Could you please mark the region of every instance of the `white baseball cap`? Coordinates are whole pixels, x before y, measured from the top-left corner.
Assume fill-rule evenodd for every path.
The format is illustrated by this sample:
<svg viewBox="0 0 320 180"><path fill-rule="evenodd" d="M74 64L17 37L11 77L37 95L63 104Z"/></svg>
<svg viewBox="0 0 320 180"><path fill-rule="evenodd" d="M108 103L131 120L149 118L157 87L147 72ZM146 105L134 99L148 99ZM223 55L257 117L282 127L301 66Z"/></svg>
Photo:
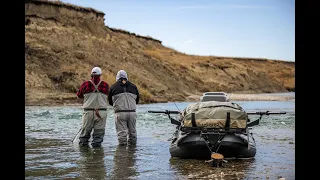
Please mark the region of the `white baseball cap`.
<svg viewBox="0 0 320 180"><path fill-rule="evenodd" d="M126 78L128 81L128 77L127 74L124 70L120 70L120 72L119 70L116 76L116 81L117 81L121 78Z"/></svg>
<svg viewBox="0 0 320 180"><path fill-rule="evenodd" d="M101 75L101 69L98 67L94 67L91 71L91 75Z"/></svg>

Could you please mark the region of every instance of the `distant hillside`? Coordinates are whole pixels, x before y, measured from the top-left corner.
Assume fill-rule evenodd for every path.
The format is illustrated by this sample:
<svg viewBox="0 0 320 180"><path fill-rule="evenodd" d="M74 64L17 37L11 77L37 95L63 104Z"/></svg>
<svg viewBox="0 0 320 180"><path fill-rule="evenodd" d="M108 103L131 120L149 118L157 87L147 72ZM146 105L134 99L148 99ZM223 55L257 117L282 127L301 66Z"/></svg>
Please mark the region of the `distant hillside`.
<svg viewBox="0 0 320 180"><path fill-rule="evenodd" d="M295 63L276 60L231 57L197 56L181 53L162 45L160 40L135 34L127 31L109 27L104 24L105 13L92 9L59 2L43 1L25 1L25 67L26 105L42 105L81 103L75 94L81 83L89 78L90 69L95 66L101 66L103 73L102 78L110 84L114 83L116 73L121 69L126 70L130 80L138 86L141 94L142 103L173 101L184 101L193 95L198 95L206 91L217 91L251 93L295 91Z"/></svg>

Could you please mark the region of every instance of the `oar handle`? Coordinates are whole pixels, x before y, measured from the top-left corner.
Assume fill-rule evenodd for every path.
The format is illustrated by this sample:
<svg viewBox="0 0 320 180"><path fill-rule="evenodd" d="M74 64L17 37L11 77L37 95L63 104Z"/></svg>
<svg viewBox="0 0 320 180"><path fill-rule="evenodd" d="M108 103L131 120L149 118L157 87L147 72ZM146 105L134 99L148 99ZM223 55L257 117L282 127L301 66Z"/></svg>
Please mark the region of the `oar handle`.
<svg viewBox="0 0 320 180"><path fill-rule="evenodd" d="M248 115L269 115L282 114L286 114L286 112L274 112L264 111L260 111L258 112L247 112Z"/></svg>
<svg viewBox="0 0 320 180"><path fill-rule="evenodd" d="M147 112L150 113L158 113L171 114L178 114L181 112L177 111L166 110L164 111L154 111L150 110L150 111Z"/></svg>

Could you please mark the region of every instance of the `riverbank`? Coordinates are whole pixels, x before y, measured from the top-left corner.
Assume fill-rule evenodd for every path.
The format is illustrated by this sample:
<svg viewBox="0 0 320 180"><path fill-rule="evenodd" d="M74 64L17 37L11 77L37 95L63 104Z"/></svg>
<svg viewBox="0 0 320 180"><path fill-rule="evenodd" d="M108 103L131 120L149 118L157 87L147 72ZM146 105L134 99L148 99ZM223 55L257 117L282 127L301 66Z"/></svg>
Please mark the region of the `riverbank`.
<svg viewBox="0 0 320 180"><path fill-rule="evenodd" d="M205 56L185 54L163 45L160 40L141 36L129 31L111 28L104 21L104 14L98 10L55 1L25 1L25 105L65 105L83 102L75 96L81 83L90 78L90 71L95 64L100 67L103 72L101 79L105 81L110 85L114 83L117 72L122 69L128 73L129 80L136 84L141 96L141 104L175 101L184 102L188 96L196 94L201 96L201 92L212 91L224 91L229 93L244 94L271 92L286 92L295 90L295 62L257 58L243 57ZM241 95L238 99L252 99L256 98ZM200 96L196 96L194 100L198 101Z"/></svg>

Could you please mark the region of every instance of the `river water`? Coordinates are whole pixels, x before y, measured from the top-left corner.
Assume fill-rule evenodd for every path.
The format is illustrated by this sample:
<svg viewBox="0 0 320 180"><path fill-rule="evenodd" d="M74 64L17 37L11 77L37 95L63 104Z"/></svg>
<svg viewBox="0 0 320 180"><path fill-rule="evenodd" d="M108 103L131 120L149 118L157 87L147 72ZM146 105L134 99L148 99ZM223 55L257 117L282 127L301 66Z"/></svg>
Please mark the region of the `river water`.
<svg viewBox="0 0 320 180"><path fill-rule="evenodd" d="M295 101L234 101L243 107L247 112L264 111L268 110L276 112L283 111L288 112L283 115L274 115L264 116L258 125L251 130L256 141L257 153L254 159L244 160L229 160L221 168L212 167L205 160L179 159L171 157L169 151L170 143L169 139L175 130L175 125L172 125L166 115L148 113L147 110L182 110L191 102L162 103L138 105L137 131L138 139L136 147L118 147L114 121L114 113L109 108L105 136L101 148L94 148L80 149L77 144L72 142L80 127L82 110L80 106L56 106L52 107L30 106L25 106L25 179L149 179L173 180L178 179L275 179L284 178L288 180L295 179ZM251 121L259 117L250 116Z"/></svg>

